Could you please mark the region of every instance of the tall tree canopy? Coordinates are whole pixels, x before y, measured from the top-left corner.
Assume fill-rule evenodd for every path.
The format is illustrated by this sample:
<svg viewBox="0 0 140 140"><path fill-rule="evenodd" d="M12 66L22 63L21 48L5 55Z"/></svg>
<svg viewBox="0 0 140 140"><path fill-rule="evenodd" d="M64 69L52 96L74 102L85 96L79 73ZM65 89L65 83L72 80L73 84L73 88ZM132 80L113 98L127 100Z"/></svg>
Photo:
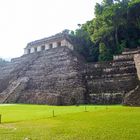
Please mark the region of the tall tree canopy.
<svg viewBox="0 0 140 140"><path fill-rule="evenodd" d="M103 0L101 4L97 3L95 7L95 16L92 20L87 22L80 27L80 29L75 30L75 36L82 40L82 38L87 42L91 42L82 45L77 48L84 54L84 56L90 61L100 61L111 60L114 54L118 54L122 52L124 48L135 48L139 46L140 46L140 0ZM88 59L91 58L93 59Z"/></svg>

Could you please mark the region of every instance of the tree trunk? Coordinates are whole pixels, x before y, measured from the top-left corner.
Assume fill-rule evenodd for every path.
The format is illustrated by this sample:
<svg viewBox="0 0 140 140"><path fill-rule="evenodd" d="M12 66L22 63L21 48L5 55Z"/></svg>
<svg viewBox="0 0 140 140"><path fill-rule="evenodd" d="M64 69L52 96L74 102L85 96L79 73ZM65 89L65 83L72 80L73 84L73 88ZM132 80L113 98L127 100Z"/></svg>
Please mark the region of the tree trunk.
<svg viewBox="0 0 140 140"><path fill-rule="evenodd" d="M118 48L119 43L118 38L118 30L116 26L115 33L115 37L116 45Z"/></svg>

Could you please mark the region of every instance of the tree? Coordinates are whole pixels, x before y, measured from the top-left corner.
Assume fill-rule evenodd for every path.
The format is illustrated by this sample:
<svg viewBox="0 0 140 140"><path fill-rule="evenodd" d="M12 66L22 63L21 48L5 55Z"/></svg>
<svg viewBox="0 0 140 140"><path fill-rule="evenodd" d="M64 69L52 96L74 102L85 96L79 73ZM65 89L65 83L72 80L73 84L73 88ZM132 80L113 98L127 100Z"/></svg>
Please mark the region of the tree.
<svg viewBox="0 0 140 140"><path fill-rule="evenodd" d="M110 49L106 47L107 46L103 43L100 43L99 46L99 53L100 51L99 57L99 61L105 61L113 59L112 58L112 56L110 52Z"/></svg>
<svg viewBox="0 0 140 140"><path fill-rule="evenodd" d="M103 5L108 6L112 5L113 4L113 0L103 0Z"/></svg>
<svg viewBox="0 0 140 140"><path fill-rule="evenodd" d="M122 52L124 48L135 48L140 45L140 0L102 0L104 1L100 4L97 3L95 7L95 18L85 24L85 28L94 44L100 48L100 45L104 43L105 47L105 48L109 50L108 52L111 53L110 56L114 55L112 54L117 54ZM111 57L107 58L110 59L110 58Z"/></svg>
<svg viewBox="0 0 140 140"><path fill-rule="evenodd" d="M80 53L89 61L98 61L98 57L100 61L111 60L113 55L116 54L120 54L124 49L125 48L135 48L139 46L140 46L140 0L103 0L101 4L97 3L96 2L95 9L95 17L90 21L88 21L84 24L80 24L79 29L77 29L74 33L74 35L78 38L80 43L78 47Z"/></svg>
<svg viewBox="0 0 140 140"><path fill-rule="evenodd" d="M85 29L86 27L83 25L82 24L80 28L75 30L75 32L71 31L71 35L73 36L73 40L75 43L75 50L81 54L87 61L88 62L98 61L98 49L95 45L94 47L94 43L92 42L88 33Z"/></svg>
<svg viewBox="0 0 140 140"><path fill-rule="evenodd" d="M96 16L99 15L101 15L103 10L103 7L98 3L96 3L95 8L95 12L94 12Z"/></svg>

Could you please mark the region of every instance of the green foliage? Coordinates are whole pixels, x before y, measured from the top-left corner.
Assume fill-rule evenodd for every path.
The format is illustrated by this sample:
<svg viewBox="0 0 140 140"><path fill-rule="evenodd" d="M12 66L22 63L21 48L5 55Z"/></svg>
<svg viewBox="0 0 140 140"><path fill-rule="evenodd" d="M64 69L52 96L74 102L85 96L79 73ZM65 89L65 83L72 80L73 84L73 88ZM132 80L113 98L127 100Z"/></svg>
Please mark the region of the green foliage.
<svg viewBox="0 0 140 140"><path fill-rule="evenodd" d="M98 61L97 56L98 55L99 60L102 61L108 60L112 59L114 54L118 54L122 52L124 48L137 48L140 44L140 9L140 0L103 0L102 4L97 3L95 7L95 18L82 25L80 29L78 30L83 30L84 28L84 32L87 32L85 36L82 37L86 38L86 35L88 36L88 40L92 41L94 45L93 44L94 48L90 46L92 45L86 44L83 46L89 49L86 50L94 49L92 48L96 49L85 55L86 59L91 52L92 52L92 56L96 56L96 57L96 61ZM98 51L103 47L104 45L104 51ZM77 37L80 34L76 34ZM93 62L95 59L92 59Z"/></svg>
<svg viewBox="0 0 140 140"><path fill-rule="evenodd" d="M111 6L113 4L113 0L103 0L103 4L106 6Z"/></svg>
<svg viewBox="0 0 140 140"><path fill-rule="evenodd" d="M95 8L95 15L101 15L103 10L103 8L100 4L96 3Z"/></svg>
<svg viewBox="0 0 140 140"><path fill-rule="evenodd" d="M139 140L140 136L139 129L140 131L140 107L134 107L112 106L92 106L87 105L86 108L87 112L85 112L85 106L60 106L34 105L14 105L8 106L0 105L0 114L2 114L2 124L0 124L0 140L23 140L27 139L36 140L90 140ZM53 109L54 111L55 117L53 117Z"/></svg>
<svg viewBox="0 0 140 140"><path fill-rule="evenodd" d="M104 43L100 43L99 46L99 50L100 54L99 57L99 61L105 61L113 59L112 58L110 51L107 47L106 49L106 45Z"/></svg>
<svg viewBox="0 0 140 140"><path fill-rule="evenodd" d="M73 31L71 31L71 35L73 36L74 40L73 40L75 43L75 50L81 54L86 60L87 61L89 62L98 61L98 48L94 46L94 44L91 40L89 35L87 31L85 30L84 25L80 28L75 30L75 32Z"/></svg>
<svg viewBox="0 0 140 140"><path fill-rule="evenodd" d="M122 41L117 47L117 54L119 54L123 52L126 46L126 40L122 40Z"/></svg>

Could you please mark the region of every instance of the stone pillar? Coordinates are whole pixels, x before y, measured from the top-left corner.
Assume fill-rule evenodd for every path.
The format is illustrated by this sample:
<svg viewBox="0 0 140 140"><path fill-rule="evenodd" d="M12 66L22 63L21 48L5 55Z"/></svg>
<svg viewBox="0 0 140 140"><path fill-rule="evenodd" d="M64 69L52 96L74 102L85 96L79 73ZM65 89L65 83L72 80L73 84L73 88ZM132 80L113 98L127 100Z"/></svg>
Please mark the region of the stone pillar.
<svg viewBox="0 0 140 140"><path fill-rule="evenodd" d="M37 52L41 51L41 46L38 46L37 48Z"/></svg>
<svg viewBox="0 0 140 140"><path fill-rule="evenodd" d="M57 42L54 42L53 44L53 48L56 48L57 46Z"/></svg>
<svg viewBox="0 0 140 140"><path fill-rule="evenodd" d="M66 40L64 40L61 42L61 46L67 46L67 44Z"/></svg>
<svg viewBox="0 0 140 140"><path fill-rule="evenodd" d="M68 48L72 50L74 50L73 44L72 46L69 42L69 44Z"/></svg>
<svg viewBox="0 0 140 140"><path fill-rule="evenodd" d="M49 44L46 44L45 46L45 50L48 50L49 48Z"/></svg>
<svg viewBox="0 0 140 140"><path fill-rule="evenodd" d="M31 53L34 53L35 51L33 47L31 49Z"/></svg>
<svg viewBox="0 0 140 140"><path fill-rule="evenodd" d="M66 40L64 40L61 42L61 46L65 46L72 50L74 50L74 49L73 45Z"/></svg>
<svg viewBox="0 0 140 140"><path fill-rule="evenodd" d="M25 55L28 54L28 51L25 47L24 52Z"/></svg>
<svg viewBox="0 0 140 140"><path fill-rule="evenodd" d="M137 75L140 81L140 54L135 54L134 56L134 60L137 72Z"/></svg>

